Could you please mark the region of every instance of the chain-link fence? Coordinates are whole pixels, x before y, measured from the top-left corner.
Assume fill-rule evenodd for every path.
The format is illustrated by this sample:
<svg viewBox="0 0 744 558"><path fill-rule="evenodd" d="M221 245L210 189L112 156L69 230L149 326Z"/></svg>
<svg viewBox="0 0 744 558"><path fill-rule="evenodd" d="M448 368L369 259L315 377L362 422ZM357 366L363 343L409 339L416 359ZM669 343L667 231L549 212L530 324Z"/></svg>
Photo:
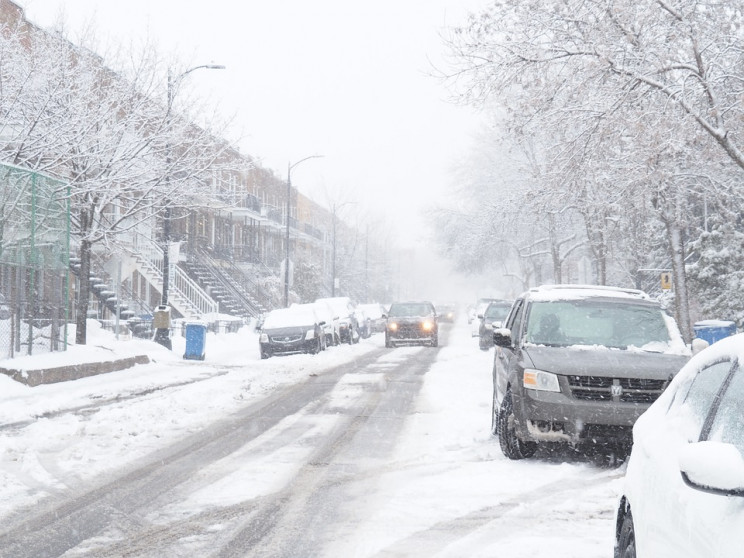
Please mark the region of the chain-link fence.
<svg viewBox="0 0 744 558"><path fill-rule="evenodd" d="M71 310L69 272L70 229L68 188L65 183L42 174L8 165L0 165L0 359L29 354L65 350L69 318Z"/></svg>

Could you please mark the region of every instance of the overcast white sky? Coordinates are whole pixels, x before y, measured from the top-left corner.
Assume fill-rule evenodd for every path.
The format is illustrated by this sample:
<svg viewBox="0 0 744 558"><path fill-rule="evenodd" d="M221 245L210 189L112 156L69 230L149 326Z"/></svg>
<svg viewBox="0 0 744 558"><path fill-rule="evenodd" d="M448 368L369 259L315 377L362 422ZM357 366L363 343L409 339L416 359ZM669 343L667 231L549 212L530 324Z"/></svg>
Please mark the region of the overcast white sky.
<svg viewBox="0 0 744 558"><path fill-rule="evenodd" d="M155 37L164 56L176 51L185 64L219 63L228 67L223 71L200 71L189 75L188 84L219 104L223 113L236 115L236 134L244 138L239 145L242 151L260 159L264 165L286 178L287 165L310 155L323 154L324 158L305 162L292 172L292 184L324 206L331 199L359 203L346 205L347 221L356 210L389 208L386 212L397 218L412 214L448 189L453 162L466 152L478 119L473 110L447 102L448 91L430 75L432 64L441 64L444 49L439 35L443 28L462 22L467 13L485 4L487 0L378 0L370 3L345 0L212 0L208 2L192 0L16 0L25 8L27 18L44 27L52 27L62 14L72 32L93 19L100 28L99 37L123 43L142 33Z"/></svg>

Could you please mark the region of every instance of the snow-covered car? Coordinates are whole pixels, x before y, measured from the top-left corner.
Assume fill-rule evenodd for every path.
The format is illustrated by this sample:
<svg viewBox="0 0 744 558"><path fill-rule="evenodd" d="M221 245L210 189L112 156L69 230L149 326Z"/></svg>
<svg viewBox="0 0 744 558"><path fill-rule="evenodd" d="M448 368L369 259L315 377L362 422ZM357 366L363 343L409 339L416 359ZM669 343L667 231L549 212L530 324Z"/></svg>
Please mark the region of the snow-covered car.
<svg viewBox="0 0 744 558"><path fill-rule="evenodd" d="M321 302L314 302L310 303L293 303L289 308L307 308L316 313L317 317L323 323L322 327L325 338L325 347L338 345L340 341L338 326L339 321L334 316L333 310L328 304Z"/></svg>
<svg viewBox="0 0 744 558"><path fill-rule="evenodd" d="M493 346L493 335L494 329L500 328L507 317L514 301L494 301L489 304L481 315L478 316L479 322L479 348L482 350L487 350Z"/></svg>
<svg viewBox="0 0 744 558"><path fill-rule="evenodd" d="M386 309L382 304L376 303L371 303L367 304L361 304L357 305L357 309L363 312L365 317L368 321L370 333L377 333L385 331L386 315Z"/></svg>
<svg viewBox="0 0 744 558"><path fill-rule="evenodd" d="M385 336L385 344L386 348L392 348L400 344L427 344L432 347L438 347L438 330L437 313L432 303L427 301L403 302L393 303L388 311Z"/></svg>
<svg viewBox="0 0 744 558"><path fill-rule="evenodd" d="M675 322L658 303L640 290L578 285L550 285L531 289L517 298L503 328L494 331L495 354L493 368L492 432L498 436L502 452L512 460L533 456L539 444L559 442L579 445L584 443L610 445L620 452L627 452L631 443L631 429L636 420L662 393L673 377L690 358L690 350L685 343Z"/></svg>
<svg viewBox="0 0 744 558"><path fill-rule="evenodd" d="M294 308L285 308L272 310L266 315L261 326L259 341L261 358L265 359L277 354L288 354L305 353L316 354L325 348L325 340L322 328L323 324L315 312L308 308L298 307Z"/></svg>
<svg viewBox="0 0 744 558"><path fill-rule="evenodd" d="M319 298L315 302L326 303L332 308L335 317L338 321L338 326L340 342L352 344L359 342L359 337L358 326L355 314L355 306L349 297L330 297L326 298Z"/></svg>
<svg viewBox="0 0 744 558"><path fill-rule="evenodd" d="M692 358L658 400L639 418L633 429L634 444L628 463L616 519L615 558L699 558L703 557L732 558L744 555L744 416L744 405L744 333L718 341Z"/></svg>

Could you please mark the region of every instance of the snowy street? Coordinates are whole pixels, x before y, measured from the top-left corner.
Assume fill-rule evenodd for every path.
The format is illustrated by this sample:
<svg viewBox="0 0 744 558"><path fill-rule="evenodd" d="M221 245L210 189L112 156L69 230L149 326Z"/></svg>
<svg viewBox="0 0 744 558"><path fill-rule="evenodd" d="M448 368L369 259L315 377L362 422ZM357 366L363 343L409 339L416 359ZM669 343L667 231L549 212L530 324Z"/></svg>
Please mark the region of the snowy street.
<svg viewBox="0 0 744 558"><path fill-rule="evenodd" d="M30 388L0 377L0 462L1 556L384 556L421 556L596 557L612 555L614 511L624 469L607 465L602 458L568 453L519 461L507 461L490 432L492 351L481 351L465 322L441 326L441 346L385 349L381 334L353 346L336 346L320 354L259 359L257 335L246 327L236 334L208 335L205 362L183 361L183 339L175 339L172 353L145 341L114 341L98 331L92 344L125 346L127 351L148 351L154 363L129 370L63 383Z"/></svg>

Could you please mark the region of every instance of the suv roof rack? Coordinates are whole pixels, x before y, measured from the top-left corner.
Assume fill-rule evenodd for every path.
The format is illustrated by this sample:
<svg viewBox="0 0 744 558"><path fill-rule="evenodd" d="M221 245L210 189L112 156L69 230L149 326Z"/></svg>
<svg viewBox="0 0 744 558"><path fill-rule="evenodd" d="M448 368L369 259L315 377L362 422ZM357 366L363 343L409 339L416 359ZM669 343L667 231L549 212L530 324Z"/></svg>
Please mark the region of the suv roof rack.
<svg viewBox="0 0 744 558"><path fill-rule="evenodd" d="M638 289L626 288L600 285L578 284L547 284L531 288L530 291L535 292L555 290L581 290L585 289L590 290L597 290L624 294L638 297L644 299L650 300L652 298L645 292Z"/></svg>

